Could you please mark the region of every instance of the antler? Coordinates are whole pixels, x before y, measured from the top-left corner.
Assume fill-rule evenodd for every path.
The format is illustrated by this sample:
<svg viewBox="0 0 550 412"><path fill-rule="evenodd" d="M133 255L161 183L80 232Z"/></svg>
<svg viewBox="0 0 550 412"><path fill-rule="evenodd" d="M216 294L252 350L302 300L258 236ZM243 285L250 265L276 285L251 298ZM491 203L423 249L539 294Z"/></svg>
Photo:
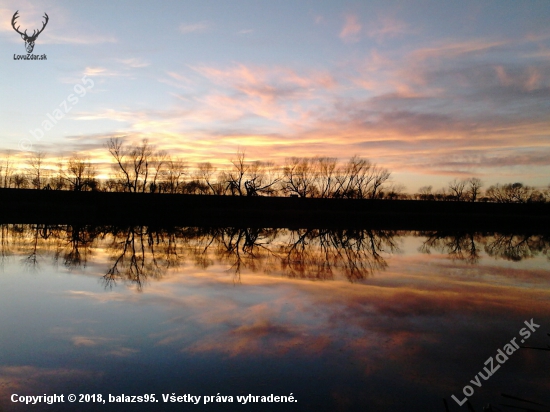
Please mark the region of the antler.
<svg viewBox="0 0 550 412"><path fill-rule="evenodd" d="M20 26L15 27L16 20L19 16L18 15L18 11L16 11L12 18L12 26L16 32L23 36L30 39L34 39L43 31L47 24L49 20L49 16L45 12L44 14L45 22L43 22L43 26L39 31L38 29L38 33L35 29L32 36L28 36L27 31L26 29L24 33L18 30Z"/></svg>
<svg viewBox="0 0 550 412"><path fill-rule="evenodd" d="M47 13L43 13L46 15L42 16L45 18L45 23L44 21L43 26L35 35L34 32L32 37L36 38L44 29L46 26L49 20Z"/></svg>
<svg viewBox="0 0 550 412"><path fill-rule="evenodd" d="M26 31L25 29L25 33L22 33L19 29L20 26L19 26L16 28L15 26L16 20L19 16L18 15L18 11L16 11L12 18L12 23L11 21L12 26L16 32L23 36L23 35L27 36Z"/></svg>

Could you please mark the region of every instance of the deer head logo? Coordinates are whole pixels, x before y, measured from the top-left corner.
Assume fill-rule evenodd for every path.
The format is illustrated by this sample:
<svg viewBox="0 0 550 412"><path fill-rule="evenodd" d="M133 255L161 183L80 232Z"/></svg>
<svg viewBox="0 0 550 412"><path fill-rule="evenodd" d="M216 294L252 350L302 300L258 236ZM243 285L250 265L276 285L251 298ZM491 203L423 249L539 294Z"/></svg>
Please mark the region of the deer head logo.
<svg viewBox="0 0 550 412"><path fill-rule="evenodd" d="M25 32L18 31L20 26L15 27L16 21L18 17L18 10L13 16L12 21L12 26L16 32L20 34L22 38L25 42L25 46L28 54L32 53L36 39L41 32L43 31L47 24L49 19L48 14L44 13L45 22L43 22L43 26L39 31L34 30L32 35L30 37L27 33L27 29Z"/></svg>

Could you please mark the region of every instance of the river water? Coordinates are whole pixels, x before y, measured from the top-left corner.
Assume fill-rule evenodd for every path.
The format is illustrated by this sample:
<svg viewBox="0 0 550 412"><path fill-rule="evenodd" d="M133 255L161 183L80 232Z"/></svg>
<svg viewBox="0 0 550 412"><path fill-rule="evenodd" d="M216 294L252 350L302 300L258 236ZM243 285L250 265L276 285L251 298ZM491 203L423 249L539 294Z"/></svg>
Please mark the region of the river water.
<svg viewBox="0 0 550 412"><path fill-rule="evenodd" d="M467 410L466 397L476 412L489 404L510 411L500 404L522 407L539 403L538 410L550 409L550 351L540 350L550 346L550 237L542 235L499 233L458 233L355 230L351 231L213 228L83 227L35 225L1 225L0 266L0 411L92 410L341 411L445 411L444 399L450 411ZM56 404L25 405L23 396L64 395ZM117 400L131 401L133 397L154 403L111 402ZM68 401L69 394L77 395L75 404Z"/></svg>

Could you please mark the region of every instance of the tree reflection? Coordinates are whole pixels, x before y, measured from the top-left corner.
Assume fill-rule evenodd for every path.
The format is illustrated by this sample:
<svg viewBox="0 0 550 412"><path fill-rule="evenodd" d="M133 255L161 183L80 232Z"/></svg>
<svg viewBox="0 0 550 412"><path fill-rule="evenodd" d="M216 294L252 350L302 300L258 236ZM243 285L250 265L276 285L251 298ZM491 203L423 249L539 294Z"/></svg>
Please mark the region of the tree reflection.
<svg viewBox="0 0 550 412"><path fill-rule="evenodd" d="M49 226L37 224L38 225L30 225L26 227L24 239L28 242L28 248L24 258L23 259L23 263L26 268L32 271L38 271L39 267L39 262L40 252L43 248L44 245L50 245L48 241L52 236L52 232Z"/></svg>
<svg viewBox="0 0 550 412"><path fill-rule="evenodd" d="M296 230L256 228L215 228L203 234L203 238L195 247L195 256L201 258L195 259L204 265L208 262L206 257L209 249L213 249L217 260L228 265L236 280L240 279L242 270L278 274L293 278L327 280L334 279L338 271L350 281L363 279L369 276L375 271L384 269L388 266L382 255L394 253L398 249L393 232L364 230L334 230L300 229Z"/></svg>
<svg viewBox="0 0 550 412"><path fill-rule="evenodd" d="M451 259L464 261L471 264L479 263L481 249L489 256L495 258L514 261L519 261L537 256L540 253L546 254L550 245L550 238L546 235L499 233L484 234L480 233L464 232L455 233L437 232L421 232L420 234L426 238L419 250L424 253L431 253L432 250L447 254Z"/></svg>
<svg viewBox="0 0 550 412"><path fill-rule="evenodd" d="M61 253L63 256L63 263L66 268L73 269L82 266L86 266L88 258L92 253L92 248L94 241L98 235L97 229L92 227L90 228L79 226L67 226L66 228L60 229L60 232L65 232L64 238L60 238L60 247L58 250L58 257Z"/></svg>
<svg viewBox="0 0 550 412"><path fill-rule="evenodd" d="M355 230L298 230L291 233L290 241L281 249L282 267L288 276L293 278L328 280L334 278L334 271L341 268L347 279L351 281L364 279L376 271L383 270L388 266L381 253L395 253L398 249L393 232L387 231Z"/></svg>
<svg viewBox="0 0 550 412"><path fill-rule="evenodd" d="M190 263L197 267L206 269L215 264L224 265L238 283L243 273L264 273L306 280L331 280L343 278L353 282L362 280L389 267L386 258L399 251L399 239L405 234L426 237L419 249L423 254L435 251L445 254L452 259L477 264L483 255L499 259L518 261L549 251L550 240L547 235L459 232L405 232L363 229L343 230L316 229L175 227L170 229L144 226L121 227L117 226L55 225L0 225L0 245L2 262L12 256L24 256L22 264L37 271L41 257L52 256L55 263L61 261L65 268L72 270L86 267L88 261L97 255L106 258L108 266L103 275L104 287L112 287L119 282L134 284L140 291L147 280L161 278L173 270Z"/></svg>
<svg viewBox="0 0 550 412"><path fill-rule="evenodd" d="M279 229L249 228L222 228L213 230L211 244L216 245L215 249L217 258L221 261L230 265L229 271L233 273L236 280L240 279L241 271L245 268L251 271L255 272L263 270L262 263L264 263L274 256L271 247L274 243L279 233Z"/></svg>
<svg viewBox="0 0 550 412"><path fill-rule="evenodd" d="M546 236L526 235L504 234L495 234L491 236L490 241L485 244L485 251L490 256L513 261L520 261L524 259L531 258L542 252L546 254L550 244L550 239Z"/></svg>
<svg viewBox="0 0 550 412"><path fill-rule="evenodd" d="M431 253L431 249L443 253L448 254L451 259L465 261L471 264L475 264L479 262L480 256L480 246L484 235L473 233L449 233L435 231L437 232L421 232L421 234L427 238L419 249L422 253Z"/></svg>
<svg viewBox="0 0 550 412"><path fill-rule="evenodd" d="M106 286L111 287L119 280L129 281L136 284L140 291L144 281L149 278L156 279L161 278L164 272L170 268L178 266L177 240L174 233L167 233L161 230L156 231L144 226L125 228L110 228L111 242L107 247L112 264L103 278Z"/></svg>

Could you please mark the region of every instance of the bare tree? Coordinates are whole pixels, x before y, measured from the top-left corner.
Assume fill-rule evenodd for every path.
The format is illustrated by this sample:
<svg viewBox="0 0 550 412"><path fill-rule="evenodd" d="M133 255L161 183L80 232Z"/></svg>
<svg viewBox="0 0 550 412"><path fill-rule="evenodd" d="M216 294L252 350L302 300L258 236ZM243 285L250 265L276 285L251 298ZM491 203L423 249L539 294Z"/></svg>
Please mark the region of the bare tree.
<svg viewBox="0 0 550 412"><path fill-rule="evenodd" d="M4 188L9 188L11 185L11 181L13 173L13 163L11 159L11 151L8 151L5 159L2 166L0 168L3 173L2 183Z"/></svg>
<svg viewBox="0 0 550 412"><path fill-rule="evenodd" d="M239 195L241 196L246 194L246 190L244 185L245 181L245 176L250 166L246 164L245 159L245 152L238 150L236 159L230 160L233 167L226 175L227 183L227 190L233 195Z"/></svg>
<svg viewBox="0 0 550 412"><path fill-rule="evenodd" d="M23 174L15 174L12 176L14 188L21 189L30 187L29 186L29 180L27 176Z"/></svg>
<svg viewBox="0 0 550 412"><path fill-rule="evenodd" d="M328 157L318 157L313 159L316 169L316 182L318 190L318 197L325 198L332 197L337 186L336 170L337 164L337 159Z"/></svg>
<svg viewBox="0 0 550 412"><path fill-rule="evenodd" d="M265 162L245 162L245 152L238 151L236 158L231 160L232 168L228 171L219 175L219 179L226 182L225 191L231 193L231 195L250 196L265 194L269 195L274 193L276 184L281 180L274 173L275 169L273 163ZM206 182L213 192L218 193L220 188L216 188L205 178L213 172L204 165L201 171Z"/></svg>
<svg viewBox="0 0 550 412"><path fill-rule="evenodd" d="M133 167L134 179L134 191L140 191L145 192L149 175L149 161L153 154L153 148L148 143L147 139L144 139L141 145L133 147L130 152L130 156Z"/></svg>
<svg viewBox="0 0 550 412"><path fill-rule="evenodd" d="M337 188L334 196L340 198L354 198L361 199L366 197L365 188L370 184L369 172L371 165L369 161L354 155L346 164L339 168L337 176Z"/></svg>
<svg viewBox="0 0 550 412"><path fill-rule="evenodd" d="M530 202L542 203L546 202L547 197L544 189L540 190L538 190L534 188L533 187L529 197L527 201Z"/></svg>
<svg viewBox="0 0 550 412"><path fill-rule="evenodd" d="M313 197L316 193L314 169L311 160L307 158L291 157L293 158L286 159L284 168L283 169L283 192L297 195L301 197Z"/></svg>
<svg viewBox="0 0 550 412"><path fill-rule="evenodd" d="M185 194L191 194L204 195L211 194L209 187L207 185L196 179L192 179L192 180L185 182L181 185L181 192ZM218 183L215 184L218 185Z"/></svg>
<svg viewBox="0 0 550 412"><path fill-rule="evenodd" d="M531 198L534 188L518 182L512 184L512 183L501 185L497 184L492 186L487 189L486 194L489 199L495 202L502 203L525 203Z"/></svg>
<svg viewBox="0 0 550 412"><path fill-rule="evenodd" d="M220 178L217 182L213 180L213 176L216 171L215 167L209 162L198 163L196 181L206 184L207 188L211 191L211 194L223 194L225 187L228 183L222 184L220 180L224 181L228 178L225 176Z"/></svg>
<svg viewBox="0 0 550 412"><path fill-rule="evenodd" d="M162 182L160 185L160 191L164 192L173 193L177 193L181 191L181 187L183 183L183 178L187 173L187 165L182 159L178 158L173 159L169 157L166 163L166 168L162 176Z"/></svg>
<svg viewBox="0 0 550 412"><path fill-rule="evenodd" d="M342 167L338 169L337 178L337 186L334 197L364 199L368 198L373 199L378 198L382 185L390 178L390 172L386 169L373 165L366 159L354 156Z"/></svg>
<svg viewBox="0 0 550 412"><path fill-rule="evenodd" d="M150 163L153 173L153 179L149 186L149 190L153 193L159 191L159 184L162 179L162 176L168 163L170 159L167 152L163 151L159 151L152 154Z"/></svg>
<svg viewBox="0 0 550 412"><path fill-rule="evenodd" d="M111 138L107 143L107 147L109 152L113 157L116 163L115 169L117 166L122 177L120 179L122 182L124 187L124 191L134 191L131 183L133 179L130 177L130 173L129 166L127 159L128 151L123 145L122 139L117 138Z"/></svg>
<svg viewBox="0 0 550 412"><path fill-rule="evenodd" d="M391 185L385 190L385 194L384 197L389 200L406 199L408 198L408 196L405 192L406 188L403 184L395 184L395 183Z"/></svg>
<svg viewBox="0 0 550 412"><path fill-rule="evenodd" d="M57 162L57 173L53 176L50 179L50 184L54 190L63 190L67 188L67 183L66 176L64 168L64 163L62 158L59 158Z"/></svg>
<svg viewBox="0 0 550 412"><path fill-rule="evenodd" d="M421 200L434 200L434 196L432 192L432 187L431 185L429 186L424 186L420 188L419 189L418 194L418 198Z"/></svg>
<svg viewBox="0 0 550 412"><path fill-rule="evenodd" d="M443 187L434 192L434 199L438 201L450 201L454 200L454 199L453 195L449 193L445 187Z"/></svg>
<svg viewBox="0 0 550 412"><path fill-rule="evenodd" d="M32 152L30 156L27 161L29 168L29 173L30 181L34 189L41 189L43 184L44 176L44 165L45 153L39 151L37 152Z"/></svg>
<svg viewBox="0 0 550 412"><path fill-rule="evenodd" d="M466 190L468 199L472 202L473 202L477 201L479 196L481 192L481 189L483 185L482 181L478 178L472 177L468 179L467 180L467 188Z"/></svg>
<svg viewBox="0 0 550 412"><path fill-rule="evenodd" d="M265 195L270 196L277 194L277 186L282 180L279 169L273 162L262 162L258 161L252 163L248 171L248 179L244 183L247 196Z"/></svg>
<svg viewBox="0 0 550 412"><path fill-rule="evenodd" d="M391 173L387 169L379 167L375 165L371 169L371 175L372 177L370 191L370 198L373 199L378 198L380 190L382 186L390 177Z"/></svg>
<svg viewBox="0 0 550 412"><path fill-rule="evenodd" d="M115 167L118 171L126 191L135 192L145 192L150 172L150 163L153 153L153 149L145 138L141 145L128 148L124 147L123 142L118 138L111 138L107 144L109 152L114 158L116 163Z"/></svg>
<svg viewBox="0 0 550 412"><path fill-rule="evenodd" d="M448 187L451 195L455 201L461 201L465 200L466 195L465 191L466 185L466 180L462 180L454 179L453 181L449 182Z"/></svg>
<svg viewBox="0 0 550 412"><path fill-rule="evenodd" d="M94 183L96 172L90 160L82 158L77 155L72 156L67 163L66 180L69 184L70 189L74 191L80 191L85 190L86 187L91 189L95 187Z"/></svg>
<svg viewBox="0 0 550 412"><path fill-rule="evenodd" d="M104 182L103 186L105 191L112 192L122 192L127 190L127 186L125 186L123 181L116 177L111 177L104 181Z"/></svg>

